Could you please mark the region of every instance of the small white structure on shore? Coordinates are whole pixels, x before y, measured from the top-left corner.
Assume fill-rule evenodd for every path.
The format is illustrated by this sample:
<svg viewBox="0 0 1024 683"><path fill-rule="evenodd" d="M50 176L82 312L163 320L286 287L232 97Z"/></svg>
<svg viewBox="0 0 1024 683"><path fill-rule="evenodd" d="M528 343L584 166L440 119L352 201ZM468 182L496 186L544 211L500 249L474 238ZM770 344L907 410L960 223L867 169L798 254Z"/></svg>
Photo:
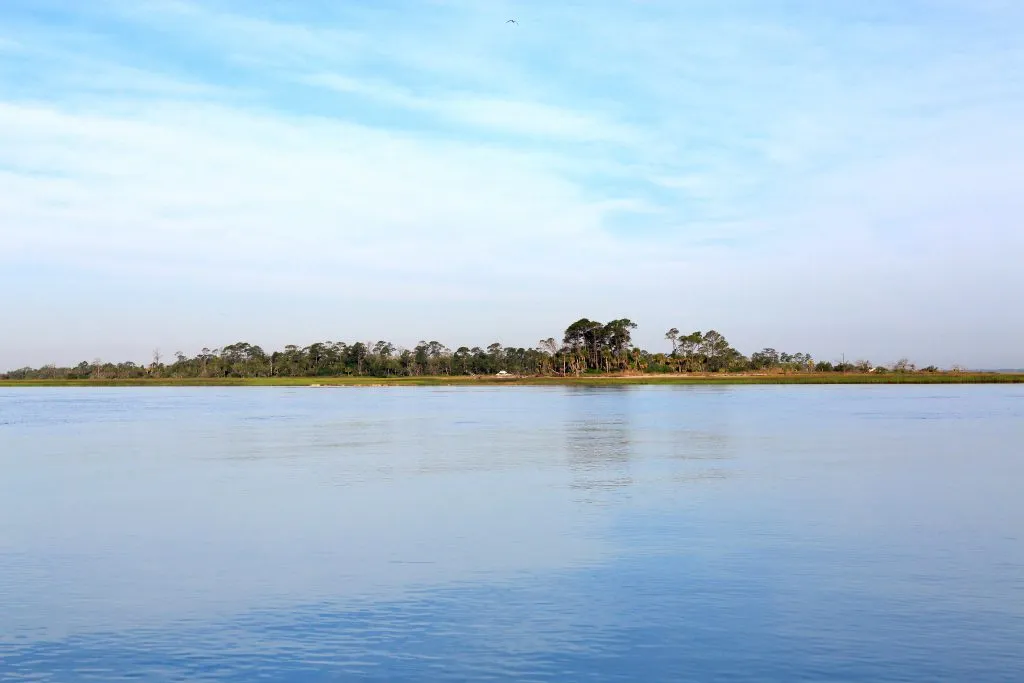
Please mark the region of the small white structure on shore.
<svg viewBox="0 0 1024 683"><path fill-rule="evenodd" d="M500 370L496 375L496 376L503 377L509 376L509 373L505 370Z"/></svg>

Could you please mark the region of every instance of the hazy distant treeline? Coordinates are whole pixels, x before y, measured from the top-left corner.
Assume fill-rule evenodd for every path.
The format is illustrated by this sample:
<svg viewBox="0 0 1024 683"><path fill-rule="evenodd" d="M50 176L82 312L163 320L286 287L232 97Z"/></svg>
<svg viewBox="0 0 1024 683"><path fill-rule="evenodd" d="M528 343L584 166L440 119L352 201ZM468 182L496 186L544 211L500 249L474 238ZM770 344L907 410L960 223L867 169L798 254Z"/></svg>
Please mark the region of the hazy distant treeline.
<svg viewBox="0 0 1024 683"><path fill-rule="evenodd" d="M464 375L487 375L503 371L518 375L580 375L586 373L642 372L647 373L685 373L779 371L795 372L916 371L913 364L903 359L890 368L877 368L865 360L849 363L815 362L809 353L784 353L768 347L747 356L732 347L723 335L714 330L682 334L674 327L664 335L671 350L652 352L638 348L631 340L636 324L625 318L603 323L582 318L566 328L560 341L553 338L543 339L534 348L506 347L496 342L484 348L461 346L454 350L437 341L422 341L410 350L383 340L372 343L319 342L301 348L293 345L269 353L257 345L242 341L216 349L205 348L193 357L179 351L169 360L156 351L149 366L130 362L84 361L73 367L24 368L0 374L3 379L94 379L268 377Z"/></svg>

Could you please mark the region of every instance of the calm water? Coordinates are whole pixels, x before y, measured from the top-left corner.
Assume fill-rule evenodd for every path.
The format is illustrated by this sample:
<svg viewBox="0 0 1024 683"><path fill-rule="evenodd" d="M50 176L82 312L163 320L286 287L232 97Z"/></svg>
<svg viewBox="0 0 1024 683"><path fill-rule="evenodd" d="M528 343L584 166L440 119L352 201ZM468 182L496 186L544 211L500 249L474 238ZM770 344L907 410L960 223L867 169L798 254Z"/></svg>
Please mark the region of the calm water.
<svg viewBox="0 0 1024 683"><path fill-rule="evenodd" d="M287 681L1024 681L1024 387L819 387L235 389L0 389L0 681Z"/></svg>

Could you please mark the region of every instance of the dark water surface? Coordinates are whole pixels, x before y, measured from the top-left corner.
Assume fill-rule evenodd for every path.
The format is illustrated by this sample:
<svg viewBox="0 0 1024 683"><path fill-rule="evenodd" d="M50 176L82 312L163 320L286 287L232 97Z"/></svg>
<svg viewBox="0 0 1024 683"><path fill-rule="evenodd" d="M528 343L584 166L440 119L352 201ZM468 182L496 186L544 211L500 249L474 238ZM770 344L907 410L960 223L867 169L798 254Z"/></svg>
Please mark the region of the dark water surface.
<svg viewBox="0 0 1024 683"><path fill-rule="evenodd" d="M845 681L1024 681L1024 389L1012 386L453 388L0 389L0 680L7 681Z"/></svg>

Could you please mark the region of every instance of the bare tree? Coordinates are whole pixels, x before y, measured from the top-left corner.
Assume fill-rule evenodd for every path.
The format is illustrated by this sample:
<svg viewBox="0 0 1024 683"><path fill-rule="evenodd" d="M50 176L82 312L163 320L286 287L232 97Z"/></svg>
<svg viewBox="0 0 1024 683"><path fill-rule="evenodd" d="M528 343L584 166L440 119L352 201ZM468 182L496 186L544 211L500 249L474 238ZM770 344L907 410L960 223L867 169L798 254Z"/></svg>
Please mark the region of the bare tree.
<svg viewBox="0 0 1024 683"><path fill-rule="evenodd" d="M897 372L911 372L916 369L915 365L906 358L900 358L893 366L893 370Z"/></svg>

